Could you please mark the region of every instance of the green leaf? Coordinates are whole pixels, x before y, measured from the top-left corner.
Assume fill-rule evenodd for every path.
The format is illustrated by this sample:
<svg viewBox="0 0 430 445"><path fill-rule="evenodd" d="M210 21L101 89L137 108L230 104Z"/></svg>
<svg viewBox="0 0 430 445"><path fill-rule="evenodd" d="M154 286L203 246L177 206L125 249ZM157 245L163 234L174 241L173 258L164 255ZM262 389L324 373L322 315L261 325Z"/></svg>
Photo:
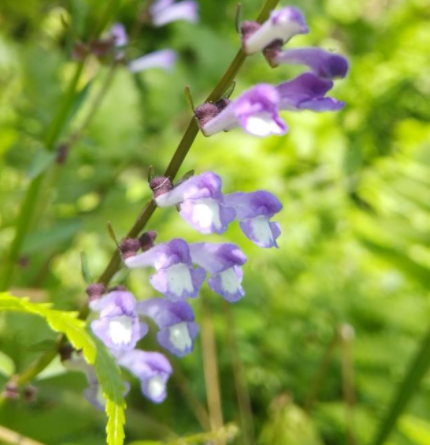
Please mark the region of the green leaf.
<svg viewBox="0 0 430 445"><path fill-rule="evenodd" d="M412 416L406 416L401 419L399 426L400 431L409 439L418 445L430 445L430 423L422 419L417 418Z"/></svg>
<svg viewBox="0 0 430 445"><path fill-rule="evenodd" d="M14 297L7 293L0 293L0 311L15 311L35 314L45 318L50 327L55 331L65 334L75 349L82 349L86 361L91 364L95 363L96 352L96 348L93 340L87 331L85 323L77 318L77 313L73 312L67 312L51 309L49 304L36 304L31 302L26 298L20 298Z"/></svg>
<svg viewBox="0 0 430 445"><path fill-rule="evenodd" d="M403 380L397 388L396 393L392 402L389 407L388 411L379 428L371 445L383 445L395 426L398 419L417 390L422 380L430 366L430 331L428 331L422 341L420 347L417 353L410 363L408 370Z"/></svg>

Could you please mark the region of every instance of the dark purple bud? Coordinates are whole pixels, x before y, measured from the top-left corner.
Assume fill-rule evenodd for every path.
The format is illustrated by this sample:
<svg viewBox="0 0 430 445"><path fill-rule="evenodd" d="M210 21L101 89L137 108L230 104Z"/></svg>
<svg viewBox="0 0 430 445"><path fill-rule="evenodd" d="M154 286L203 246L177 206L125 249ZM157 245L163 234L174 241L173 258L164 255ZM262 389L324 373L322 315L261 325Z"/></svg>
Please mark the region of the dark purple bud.
<svg viewBox="0 0 430 445"><path fill-rule="evenodd" d="M136 253L140 248L140 243L138 239L132 238L128 238L121 242L119 246L119 250L121 251L123 259L129 258L130 257L136 255Z"/></svg>
<svg viewBox="0 0 430 445"><path fill-rule="evenodd" d="M198 120L201 128L207 123L219 114L220 111L217 105L208 102L203 104L199 106L195 109L195 116Z"/></svg>
<svg viewBox="0 0 430 445"><path fill-rule="evenodd" d="M19 389L17 384L13 381L9 381L4 387L2 394L4 398L12 400L15 400L19 398Z"/></svg>
<svg viewBox="0 0 430 445"><path fill-rule="evenodd" d="M62 165L66 162L68 156L69 150L70 147L68 143L62 143L64 144L60 144L57 148L57 152L56 163Z"/></svg>
<svg viewBox="0 0 430 445"><path fill-rule="evenodd" d="M37 392L37 388L33 386L29 385L31 386L28 386L24 389L23 394L24 400L29 403L32 402L34 402L36 399Z"/></svg>
<svg viewBox="0 0 430 445"><path fill-rule="evenodd" d="M261 27L261 25L254 21L243 21L241 25L241 29L242 39L246 39L250 36Z"/></svg>
<svg viewBox="0 0 430 445"><path fill-rule="evenodd" d="M60 347L58 351L62 362L69 360L72 358L72 355L75 350L74 349L70 343L66 343ZM95 285L91 285L89 286L93 286Z"/></svg>
<svg viewBox="0 0 430 445"><path fill-rule="evenodd" d="M89 298L89 301L92 301L101 298L101 297L105 292L106 291L105 286L101 283L92 283L94 284L90 284L86 289L86 292Z"/></svg>
<svg viewBox="0 0 430 445"><path fill-rule="evenodd" d="M155 177L151 180L149 184L152 191L153 191L153 195L154 199L161 195L166 193L172 190L173 189L173 185L171 180L167 177L163 177L159 176L161 177Z"/></svg>
<svg viewBox="0 0 430 445"><path fill-rule="evenodd" d="M140 246L142 251L144 252L154 247L154 242L158 234L154 231L147 231L149 232L144 232L139 238Z"/></svg>
<svg viewBox="0 0 430 445"><path fill-rule="evenodd" d="M280 53L282 53L282 47L283 43L282 40L275 40L263 50L263 54L270 66L273 68L277 67L280 64L276 60Z"/></svg>

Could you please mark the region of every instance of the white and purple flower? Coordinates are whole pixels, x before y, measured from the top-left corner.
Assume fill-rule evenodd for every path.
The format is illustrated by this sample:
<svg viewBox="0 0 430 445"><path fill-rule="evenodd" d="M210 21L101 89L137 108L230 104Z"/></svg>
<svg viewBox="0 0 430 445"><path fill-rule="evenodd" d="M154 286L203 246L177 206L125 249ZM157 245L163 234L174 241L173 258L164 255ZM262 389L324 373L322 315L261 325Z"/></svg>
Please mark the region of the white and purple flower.
<svg viewBox="0 0 430 445"><path fill-rule="evenodd" d="M211 115L209 119L206 112L208 108L205 104L196 109L196 116L199 121L202 132L207 137L222 131L227 131L239 126L246 132L252 135L260 137L265 137L273 134L278 135L282 135L286 133L287 127L279 115L279 111L280 95L276 88L268 84L258 84L249 90L243 93L236 99L230 103L217 113L210 109Z"/></svg>
<svg viewBox="0 0 430 445"><path fill-rule="evenodd" d="M135 310L136 306L136 301L134 297L131 293L121 290L114 290L102 298L94 300L90 303L90 307L93 311L100 312L100 317L91 323L91 328L96 336L100 338L107 347L115 351L125 351L133 349L137 343L147 332L149 327L144 323L140 323L138 316Z"/></svg>
<svg viewBox="0 0 430 445"><path fill-rule="evenodd" d="M310 72L302 74L290 81L279 84L276 88L280 96L280 109L298 111L306 109L317 112L330 111L338 111L344 107L344 103L331 97L326 97L326 93L333 87L333 82L330 80L323 79Z"/></svg>
<svg viewBox="0 0 430 445"><path fill-rule="evenodd" d="M130 72L135 73L151 69L157 68L169 72L173 69L177 58L177 54L174 50L168 49L153 52L145 55L128 63L128 68Z"/></svg>
<svg viewBox="0 0 430 445"><path fill-rule="evenodd" d="M235 219L235 211L230 207L225 205L223 195L221 191L222 185L222 181L220 177L214 173L210 172L206 172L196 176L193 176L179 184L169 191L156 195L155 200L158 207L165 207L179 205L179 215L195 229L200 232L205 234L212 233L223 233L227 228L229 223Z"/></svg>
<svg viewBox="0 0 430 445"><path fill-rule="evenodd" d="M305 34L309 32L305 19L301 11L294 7L286 7L272 12L268 20L251 32L242 32L242 44L246 54L252 54L263 50L270 45L276 42L282 44L288 41L294 36L298 34Z"/></svg>
<svg viewBox="0 0 430 445"><path fill-rule="evenodd" d="M200 268L193 268L188 244L183 239L174 239L169 242L157 245L142 253L123 259L128 268L153 267L156 269L156 273L150 277L151 285L157 290L165 295L172 301L181 301L187 298L196 298L206 276L204 269Z"/></svg>
<svg viewBox="0 0 430 445"><path fill-rule="evenodd" d="M162 354L155 352L147 352L139 350L134 350L125 353L118 358L118 364L127 369L140 380L141 389L143 394L152 401L156 403L160 403L165 400L167 393L166 388L167 382L172 372L172 368L168 360Z"/></svg>
<svg viewBox="0 0 430 445"><path fill-rule="evenodd" d="M193 0L186 0L175 3L175 0L157 0L150 5L150 13L153 25L157 27L160 27L169 23L180 20L195 23L198 21L198 4Z"/></svg>
<svg viewBox="0 0 430 445"><path fill-rule="evenodd" d="M199 325L193 320L195 319L193 311L190 305L185 302L172 302L168 300L160 298L146 300L138 303L137 310L138 313L149 317L156 323L159 328L157 335L157 339L160 345L176 356L181 357L190 353L193 349L195 339L199 331Z"/></svg>
<svg viewBox="0 0 430 445"><path fill-rule="evenodd" d="M348 71L349 67L347 59L340 55L315 47L311 47L307 48L303 48L274 51L269 61L273 67L283 63L304 65L310 68L315 75L324 79L329 79L344 78Z"/></svg>
<svg viewBox="0 0 430 445"><path fill-rule="evenodd" d="M244 253L235 244L227 243L194 243L189 245L193 262L204 268L211 276L208 280L208 284L213 291L221 296L226 300L230 302L236 302L242 298L245 294L244 290L241 284L243 276L242 265L246 263L247 259Z"/></svg>
<svg viewBox="0 0 430 445"><path fill-rule="evenodd" d="M279 224L269 219L282 210L282 204L274 195L266 191L259 190L251 193L245 193L239 192L226 195L225 198L227 204L235 209L237 214L237 218L240 222L240 226L244 234L257 245L264 248L278 247L276 241L281 232Z"/></svg>

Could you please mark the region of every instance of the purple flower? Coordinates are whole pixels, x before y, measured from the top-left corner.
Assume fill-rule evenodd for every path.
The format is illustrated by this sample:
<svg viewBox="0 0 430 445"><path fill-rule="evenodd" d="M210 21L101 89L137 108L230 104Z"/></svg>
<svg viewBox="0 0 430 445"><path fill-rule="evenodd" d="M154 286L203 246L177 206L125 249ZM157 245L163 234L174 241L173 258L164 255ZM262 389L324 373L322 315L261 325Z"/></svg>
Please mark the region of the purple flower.
<svg viewBox="0 0 430 445"><path fill-rule="evenodd" d="M127 369L140 380L142 393L151 400L156 403L160 403L166 399L166 388L167 382L172 372L171 366L167 359L162 354L155 352L147 352L139 350L134 350L123 354L118 359L118 364Z"/></svg>
<svg viewBox="0 0 430 445"><path fill-rule="evenodd" d="M208 284L212 290L230 302L235 302L242 298L245 294L241 285L243 274L241 266L247 262L245 254L236 245L229 243L194 243L189 246L193 262L204 268L211 276L208 280Z"/></svg>
<svg viewBox="0 0 430 445"><path fill-rule="evenodd" d="M187 0L176 3L172 0L157 0L149 7L153 25L159 27L171 22L181 20L187 21L195 24L198 20L198 6L196 2L192 0Z"/></svg>
<svg viewBox="0 0 430 445"><path fill-rule="evenodd" d="M271 59L271 63L276 66L282 63L293 64L306 65L312 70L314 74L321 78L326 79L344 78L348 71L348 62L346 58L340 55L329 52L319 48L312 48L291 49L284 51L277 51Z"/></svg>
<svg viewBox="0 0 430 445"><path fill-rule="evenodd" d="M157 290L165 295L173 301L181 301L188 297L195 298L206 277L205 269L199 268L193 269L188 243L181 239L174 239L168 242L158 245L138 255L128 257L124 261L127 267L132 268L146 267L153 266L157 272L150 279L151 285Z"/></svg>
<svg viewBox="0 0 430 445"><path fill-rule="evenodd" d="M240 226L244 234L257 245L264 248L278 247L276 241L280 234L280 227L278 223L272 222L269 219L282 210L282 204L275 196L268 192L259 190L251 193L245 193L239 192L230 194L225 196L226 203L235 208L237 214L237 218L240 222Z"/></svg>
<svg viewBox="0 0 430 445"><path fill-rule="evenodd" d="M235 216L234 210L224 204L224 199L221 191L222 183L221 178L213 172L207 172L194 176L181 183L168 192L158 195L155 199L156 204L160 207L166 207L180 204L180 216L186 221L195 229L204 234L213 233L223 233L227 228L229 223L234 220Z"/></svg>
<svg viewBox="0 0 430 445"><path fill-rule="evenodd" d="M159 328L157 335L157 339L160 345L176 356L181 357L189 353L193 350L194 341L199 331L198 325L194 320L194 314L190 305L185 302L180 302L174 303L168 300L159 298L147 300L138 303L137 309L138 313L152 318Z"/></svg>
<svg viewBox="0 0 430 445"><path fill-rule="evenodd" d="M241 95L235 100L230 103L214 117L208 120L206 117L199 114L202 109L196 109L196 113L201 123L201 130L206 137L222 131L227 131L238 126L242 127L244 131L252 135L260 137L264 137L274 134L281 135L286 133L287 127L278 114L280 96L275 87L267 84L260 84L255 86Z"/></svg>
<svg viewBox="0 0 430 445"><path fill-rule="evenodd" d="M157 68L167 71L171 71L174 65L177 58L177 54L174 50L167 49L153 52L143 56L128 63L128 68L130 72L135 73L150 69Z"/></svg>
<svg viewBox="0 0 430 445"><path fill-rule="evenodd" d="M73 351L70 357L63 361L63 365L68 370L84 373L88 383L88 387L84 391L84 395L88 402L90 402L97 410L104 411L106 402L103 396L101 388L93 366L89 365L85 360L80 352Z"/></svg>
<svg viewBox="0 0 430 445"><path fill-rule="evenodd" d="M120 23L116 23L111 27L110 31L110 35L113 37L114 41L115 47L122 47L128 44L128 38L124 25Z"/></svg>
<svg viewBox="0 0 430 445"><path fill-rule="evenodd" d="M147 324L138 322L140 321L135 311L136 301L131 293L124 291L113 291L100 299L90 302L90 308L94 311L100 312L100 318L95 320L91 323L91 327L95 335L101 339L106 346L116 351L123 351L133 349L138 341L147 333L148 329Z"/></svg>
<svg viewBox="0 0 430 445"><path fill-rule="evenodd" d="M279 41L285 43L297 34L305 34L309 31L303 15L300 10L294 7L286 7L272 12L269 19L265 22L255 31L249 35L243 35L243 46L246 54L252 54L261 51L272 43Z"/></svg>
<svg viewBox="0 0 430 445"><path fill-rule="evenodd" d="M311 73L304 73L292 80L278 85L276 88L279 93L281 98L280 103L280 108L288 110L300 110L307 109L318 112L327 111L336 111L344 108L344 103L330 97L324 95L334 86L332 81L323 79Z"/></svg>

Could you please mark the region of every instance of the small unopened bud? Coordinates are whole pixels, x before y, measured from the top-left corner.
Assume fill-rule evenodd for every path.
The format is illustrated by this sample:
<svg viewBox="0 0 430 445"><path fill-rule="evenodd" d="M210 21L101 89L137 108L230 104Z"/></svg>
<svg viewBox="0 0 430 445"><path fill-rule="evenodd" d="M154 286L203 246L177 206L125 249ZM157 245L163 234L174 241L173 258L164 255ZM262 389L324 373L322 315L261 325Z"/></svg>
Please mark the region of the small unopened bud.
<svg viewBox="0 0 430 445"><path fill-rule="evenodd" d="M123 259L124 259L128 258L132 256L135 256L140 247L140 243L138 239L132 238L128 238L121 242L119 246L119 251L120 249Z"/></svg>
<svg viewBox="0 0 430 445"><path fill-rule="evenodd" d="M151 189L153 192L153 197L156 198L161 195L168 192L173 189L173 185L171 180L167 177L163 177L159 176L161 177L155 177L151 180L149 184Z"/></svg>
<svg viewBox="0 0 430 445"><path fill-rule="evenodd" d="M23 394L24 400L29 403L35 401L37 393L37 388L33 386L29 385L31 386L28 386L24 389Z"/></svg>
<svg viewBox="0 0 430 445"><path fill-rule="evenodd" d="M62 362L64 362L71 359L74 351L76 351L70 343L66 343L59 348L59 355Z"/></svg>
<svg viewBox="0 0 430 445"><path fill-rule="evenodd" d="M4 398L12 400L18 399L19 397L19 389L17 384L13 381L9 381L4 387L2 394Z"/></svg>
<svg viewBox="0 0 430 445"><path fill-rule="evenodd" d="M69 153L69 149L70 147L68 143L62 143L64 144L60 144L57 148L57 156L55 160L56 163L61 165L65 163L67 159Z"/></svg>
<svg viewBox="0 0 430 445"><path fill-rule="evenodd" d="M270 66L273 68L277 67L280 64L276 62L277 55L278 56L282 51L282 47L283 43L282 40L276 40L263 49L263 54Z"/></svg>
<svg viewBox="0 0 430 445"><path fill-rule="evenodd" d="M242 39L246 39L249 37L261 27L261 25L254 21L246 21L242 22L240 30L242 35Z"/></svg>
<svg viewBox="0 0 430 445"><path fill-rule="evenodd" d="M90 301L92 301L100 298L105 292L105 286L101 283L92 283L94 284L90 284L86 289L86 292L88 296Z"/></svg>
<svg viewBox="0 0 430 445"><path fill-rule="evenodd" d="M102 39L91 42L90 47L93 54L98 57L104 57L112 52L115 45L115 39L112 37L110 37L106 39Z"/></svg>
<svg viewBox="0 0 430 445"><path fill-rule="evenodd" d="M158 234L154 231L147 231L149 232L144 232L139 238L140 246L142 251L144 252L148 250L153 247L154 247L154 242Z"/></svg>
<svg viewBox="0 0 430 445"><path fill-rule="evenodd" d="M207 123L218 115L220 110L218 108L215 104L207 102L199 106L195 109L195 116L198 120L201 128Z"/></svg>

